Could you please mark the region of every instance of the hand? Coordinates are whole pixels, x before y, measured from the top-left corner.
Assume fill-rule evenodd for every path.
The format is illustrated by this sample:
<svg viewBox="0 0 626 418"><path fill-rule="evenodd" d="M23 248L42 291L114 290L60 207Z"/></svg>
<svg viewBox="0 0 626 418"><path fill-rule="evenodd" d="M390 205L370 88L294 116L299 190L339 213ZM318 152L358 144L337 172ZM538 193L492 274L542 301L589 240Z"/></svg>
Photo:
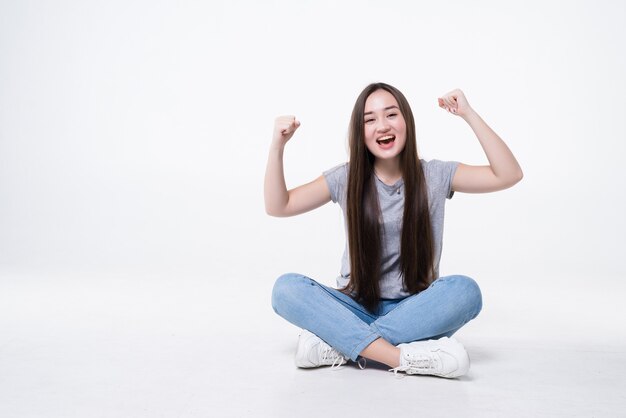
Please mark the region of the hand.
<svg viewBox="0 0 626 418"><path fill-rule="evenodd" d="M469 113L473 111L468 102L463 92L459 89L456 89L442 96L438 100L439 106L444 109L453 114L463 117Z"/></svg>
<svg viewBox="0 0 626 418"><path fill-rule="evenodd" d="M293 135L300 125L300 122L296 120L295 116L289 115L287 116L280 116L275 119L273 137L273 142L279 145L284 146L287 142Z"/></svg>

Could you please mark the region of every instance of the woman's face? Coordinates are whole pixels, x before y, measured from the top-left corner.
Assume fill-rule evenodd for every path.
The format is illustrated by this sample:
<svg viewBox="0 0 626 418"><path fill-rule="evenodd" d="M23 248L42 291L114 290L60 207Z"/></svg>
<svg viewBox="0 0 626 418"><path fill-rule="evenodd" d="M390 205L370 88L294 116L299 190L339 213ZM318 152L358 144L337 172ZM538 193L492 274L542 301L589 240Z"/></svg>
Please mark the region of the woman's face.
<svg viewBox="0 0 626 418"><path fill-rule="evenodd" d="M404 148L406 141L406 124L395 97L390 93L385 90L380 89L372 93L367 99L365 103L364 116L364 126L365 144L369 151L378 159L393 159L397 158Z"/></svg>

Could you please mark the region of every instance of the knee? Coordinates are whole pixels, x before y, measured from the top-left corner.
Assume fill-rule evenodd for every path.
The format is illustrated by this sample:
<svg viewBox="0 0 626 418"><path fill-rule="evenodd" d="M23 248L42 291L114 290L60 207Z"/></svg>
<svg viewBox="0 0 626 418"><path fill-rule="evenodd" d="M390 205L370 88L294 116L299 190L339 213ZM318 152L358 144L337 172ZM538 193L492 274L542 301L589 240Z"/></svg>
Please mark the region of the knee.
<svg viewBox="0 0 626 418"><path fill-rule="evenodd" d="M291 302L298 299L298 289L305 279L307 278L299 274L292 273L288 273L280 276L275 283L272 292L272 307L276 313L280 313L283 308Z"/></svg>
<svg viewBox="0 0 626 418"><path fill-rule="evenodd" d="M480 312L482 308L482 293L476 281L469 277L461 275L456 275L446 278L450 280L450 285L454 288L456 296L456 303L468 314L468 320L475 318Z"/></svg>

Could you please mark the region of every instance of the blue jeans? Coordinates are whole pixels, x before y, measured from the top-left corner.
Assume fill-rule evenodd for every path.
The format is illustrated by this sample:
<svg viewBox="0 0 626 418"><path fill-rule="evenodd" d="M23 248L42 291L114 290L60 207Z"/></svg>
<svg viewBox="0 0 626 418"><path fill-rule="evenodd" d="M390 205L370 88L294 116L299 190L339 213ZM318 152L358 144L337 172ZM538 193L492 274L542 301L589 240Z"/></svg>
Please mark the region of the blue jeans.
<svg viewBox="0 0 626 418"><path fill-rule="evenodd" d="M439 338L452 335L465 324L477 316L482 307L482 299L480 289L474 280L466 276L456 275L437 278L425 291L400 299L382 299L374 312L370 312L352 298L338 290L323 285L305 276L294 273L289 273L279 277L274 286L272 296L272 306L276 313L298 327L306 329L313 333L346 356L356 361L359 355L370 343L381 337L393 345L415 341Z"/></svg>

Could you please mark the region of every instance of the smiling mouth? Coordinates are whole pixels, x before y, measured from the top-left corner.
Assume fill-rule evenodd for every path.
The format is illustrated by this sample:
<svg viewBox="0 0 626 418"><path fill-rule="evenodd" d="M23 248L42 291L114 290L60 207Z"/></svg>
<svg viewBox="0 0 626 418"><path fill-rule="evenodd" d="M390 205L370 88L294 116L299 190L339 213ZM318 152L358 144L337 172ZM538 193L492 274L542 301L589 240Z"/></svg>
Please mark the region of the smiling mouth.
<svg viewBox="0 0 626 418"><path fill-rule="evenodd" d="M389 143L394 141L395 140L395 136L391 135L383 137L375 141L379 144L389 144Z"/></svg>

